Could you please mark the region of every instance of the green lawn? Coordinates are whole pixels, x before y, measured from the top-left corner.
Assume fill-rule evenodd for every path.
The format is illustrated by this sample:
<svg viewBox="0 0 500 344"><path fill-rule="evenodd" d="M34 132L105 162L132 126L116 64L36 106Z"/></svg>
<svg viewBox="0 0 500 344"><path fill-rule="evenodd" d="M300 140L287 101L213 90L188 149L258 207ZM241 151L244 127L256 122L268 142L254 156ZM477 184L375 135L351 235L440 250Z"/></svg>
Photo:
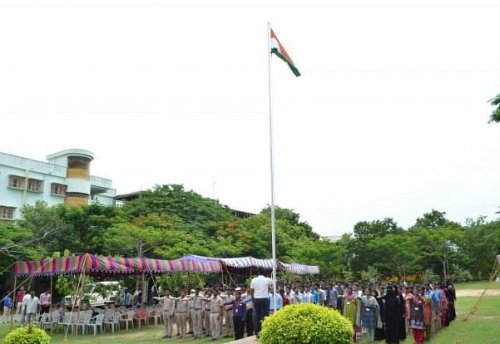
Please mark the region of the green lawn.
<svg viewBox="0 0 500 344"><path fill-rule="evenodd" d="M128 331L122 330L114 334L108 333L96 335L98 336L88 335L81 336L83 335L74 336L68 335L67 341L64 341L64 334L54 334L52 337L51 344L135 344L139 343L143 344L160 343L170 344L187 343L199 344L216 343L227 343L231 341L231 338L224 338L217 341L212 341L208 336L200 339L188 338L184 340L176 339L161 339L163 332L163 326L147 326L139 330L137 329ZM0 325L0 343L3 343L3 340L10 329L10 325Z"/></svg>
<svg viewBox="0 0 500 344"><path fill-rule="evenodd" d="M459 318L455 321L447 328L439 332L430 342L433 344L450 344L455 343L460 344L477 343L486 344L499 342L500 334L500 326L498 326L500 322L500 296L490 296L482 298L478 304L477 311L470 315L467 321L463 321L461 318L470 311L472 307L477 300L477 297L464 297L459 299L456 305Z"/></svg>

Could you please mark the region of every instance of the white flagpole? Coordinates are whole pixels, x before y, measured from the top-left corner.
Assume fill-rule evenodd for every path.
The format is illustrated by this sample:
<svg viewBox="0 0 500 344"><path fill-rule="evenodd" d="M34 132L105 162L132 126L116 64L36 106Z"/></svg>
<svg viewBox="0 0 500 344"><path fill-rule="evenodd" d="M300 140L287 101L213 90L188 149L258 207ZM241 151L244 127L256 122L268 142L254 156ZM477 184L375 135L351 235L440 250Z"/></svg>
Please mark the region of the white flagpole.
<svg viewBox="0 0 500 344"><path fill-rule="evenodd" d="M269 22L267 22L268 28L267 32L268 38L268 79L269 123L270 158L270 167L271 189L271 223L272 245L272 262L273 298L273 310L276 310L276 282L277 284L276 277L277 264L276 259L276 236L275 211L274 178L274 161L273 138L273 129L272 108L271 85L271 26Z"/></svg>

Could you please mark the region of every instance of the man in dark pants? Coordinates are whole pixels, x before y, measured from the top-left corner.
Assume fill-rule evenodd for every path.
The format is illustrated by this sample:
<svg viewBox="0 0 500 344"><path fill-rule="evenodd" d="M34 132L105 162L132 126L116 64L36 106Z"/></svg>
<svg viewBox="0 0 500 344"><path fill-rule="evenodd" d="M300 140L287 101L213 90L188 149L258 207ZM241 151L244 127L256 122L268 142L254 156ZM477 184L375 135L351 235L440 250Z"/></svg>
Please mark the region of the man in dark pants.
<svg viewBox="0 0 500 344"><path fill-rule="evenodd" d="M241 291L237 290L235 292L235 299L224 302L224 306L231 305L232 307L232 312L233 316L232 318L233 322L234 334L236 340L243 338L244 333L244 329L246 317L246 304L241 298Z"/></svg>
<svg viewBox="0 0 500 344"><path fill-rule="evenodd" d="M254 318L253 309L253 301L251 295L251 291L252 290L248 289L245 296L244 301L246 304L246 319L245 324L247 335L248 337L253 336L254 332L254 325L253 316Z"/></svg>
<svg viewBox="0 0 500 344"><path fill-rule="evenodd" d="M258 338L261 327L261 323L264 318L269 315L269 288L273 283L272 279L260 275L252 279L250 287L251 289L251 295L253 300L254 312L255 314L254 331Z"/></svg>

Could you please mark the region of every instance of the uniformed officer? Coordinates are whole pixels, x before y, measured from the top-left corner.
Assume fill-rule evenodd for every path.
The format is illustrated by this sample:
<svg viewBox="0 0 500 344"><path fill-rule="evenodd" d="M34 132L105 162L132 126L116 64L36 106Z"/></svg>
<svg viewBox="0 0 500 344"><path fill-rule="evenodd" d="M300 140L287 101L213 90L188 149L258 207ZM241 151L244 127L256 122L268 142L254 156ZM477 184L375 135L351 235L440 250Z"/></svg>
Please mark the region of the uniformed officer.
<svg viewBox="0 0 500 344"><path fill-rule="evenodd" d="M157 300L162 304L163 318L164 320L165 334L162 338L172 338L173 322L173 317L175 306L175 299L170 296L170 291L167 289L164 297L153 297Z"/></svg>
<svg viewBox="0 0 500 344"><path fill-rule="evenodd" d="M179 298L177 299L175 311L176 322L179 334L181 339L185 339L187 322L188 304L190 298L186 296L184 291L181 291Z"/></svg>
<svg viewBox="0 0 500 344"><path fill-rule="evenodd" d="M234 330L233 332L234 327L233 322L233 305L232 301L234 300L233 291L229 287L226 291L226 295L222 298L224 305L224 328L225 336L232 337Z"/></svg>
<svg viewBox="0 0 500 344"><path fill-rule="evenodd" d="M206 336L211 336L210 325L210 302L212 294L212 290L209 289L205 291L203 299L203 307L202 305L203 311L203 317L205 333L208 335Z"/></svg>
<svg viewBox="0 0 500 344"><path fill-rule="evenodd" d="M222 317L223 313L222 299L218 295L218 291L214 289L212 298L210 300L210 320L211 334L212 340L217 340L220 335L220 321Z"/></svg>
<svg viewBox="0 0 500 344"><path fill-rule="evenodd" d="M199 291L200 290L196 289L192 298L190 302L191 304L191 317L193 334L195 338L197 338L201 336L202 332L202 309L203 305L202 303L202 299L199 295Z"/></svg>

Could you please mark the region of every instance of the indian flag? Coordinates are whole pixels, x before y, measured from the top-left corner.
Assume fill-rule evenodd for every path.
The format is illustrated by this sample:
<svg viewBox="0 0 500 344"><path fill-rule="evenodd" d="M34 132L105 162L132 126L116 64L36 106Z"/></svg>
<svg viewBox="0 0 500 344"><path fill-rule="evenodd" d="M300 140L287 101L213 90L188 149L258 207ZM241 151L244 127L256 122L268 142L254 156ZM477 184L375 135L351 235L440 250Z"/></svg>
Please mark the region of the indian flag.
<svg viewBox="0 0 500 344"><path fill-rule="evenodd" d="M277 37L272 29L270 30L271 48L271 53L273 53L285 62L286 62L294 74L297 77L301 75L299 71L296 67L292 60Z"/></svg>

